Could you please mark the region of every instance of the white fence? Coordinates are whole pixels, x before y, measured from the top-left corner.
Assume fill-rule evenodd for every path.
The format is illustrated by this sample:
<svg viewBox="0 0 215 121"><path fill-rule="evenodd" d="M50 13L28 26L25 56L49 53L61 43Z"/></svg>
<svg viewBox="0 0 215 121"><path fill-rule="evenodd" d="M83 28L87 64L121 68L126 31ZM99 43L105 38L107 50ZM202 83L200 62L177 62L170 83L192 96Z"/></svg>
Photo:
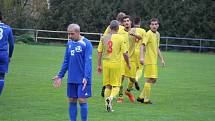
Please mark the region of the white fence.
<svg viewBox="0 0 215 121"><path fill-rule="evenodd" d="M161 42L160 46L164 48L167 52L169 48L183 48L198 49L199 53L200 52L205 49L211 50L214 51L215 49L215 39L207 39L191 38L187 38L169 37L161 37ZM67 41L68 39L69 38L64 38L52 37L44 36L45 35L49 33L64 34L66 35L67 33L67 31L61 31L43 30L29 29L25 29L13 28L13 31L15 31L27 33L31 33L32 37L34 38L35 42L41 42L43 40L52 40ZM98 43L99 41L99 39L102 35L102 33L95 33L81 32L82 35L88 35L98 36L97 39L91 39L90 38L91 42ZM178 43L175 41L185 41L185 43L188 43L190 41L195 41L196 43L195 45L181 44L170 44L173 43ZM207 46L204 45L204 42L209 42L214 44L211 46L207 44ZM43 34L43 36L40 35L42 32Z"/></svg>

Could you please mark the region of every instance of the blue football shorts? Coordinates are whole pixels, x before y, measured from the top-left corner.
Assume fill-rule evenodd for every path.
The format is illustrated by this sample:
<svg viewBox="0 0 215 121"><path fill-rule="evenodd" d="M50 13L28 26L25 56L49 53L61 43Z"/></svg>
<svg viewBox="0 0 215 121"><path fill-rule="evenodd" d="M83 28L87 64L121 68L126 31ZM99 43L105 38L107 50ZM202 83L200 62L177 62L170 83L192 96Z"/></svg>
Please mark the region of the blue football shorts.
<svg viewBox="0 0 215 121"><path fill-rule="evenodd" d="M92 91L91 86L92 88L91 84L87 84L84 90L82 90L83 86L83 84L68 83L67 84L67 94L68 98L87 98L92 96Z"/></svg>

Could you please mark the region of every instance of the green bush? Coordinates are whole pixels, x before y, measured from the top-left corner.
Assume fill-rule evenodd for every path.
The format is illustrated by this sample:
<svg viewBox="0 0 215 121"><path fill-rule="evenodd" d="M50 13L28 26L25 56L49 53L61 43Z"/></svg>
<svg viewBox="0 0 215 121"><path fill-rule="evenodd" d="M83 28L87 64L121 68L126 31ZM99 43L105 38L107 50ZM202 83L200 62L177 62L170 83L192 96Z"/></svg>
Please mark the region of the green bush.
<svg viewBox="0 0 215 121"><path fill-rule="evenodd" d="M27 44L31 44L35 42L33 37L31 35L27 34L22 34L24 35L17 36L16 39L16 43L18 43L22 42Z"/></svg>

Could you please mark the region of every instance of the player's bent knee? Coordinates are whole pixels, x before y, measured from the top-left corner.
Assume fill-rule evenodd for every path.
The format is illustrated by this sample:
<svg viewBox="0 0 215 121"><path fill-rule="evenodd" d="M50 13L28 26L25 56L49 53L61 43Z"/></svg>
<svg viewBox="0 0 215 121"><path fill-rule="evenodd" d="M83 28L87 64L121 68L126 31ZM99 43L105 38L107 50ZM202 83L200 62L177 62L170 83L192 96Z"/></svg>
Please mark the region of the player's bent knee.
<svg viewBox="0 0 215 121"><path fill-rule="evenodd" d="M87 99L85 98L78 98L79 103L86 103L87 101Z"/></svg>
<svg viewBox="0 0 215 121"><path fill-rule="evenodd" d="M75 98L68 98L68 101L71 102L77 102L77 99Z"/></svg>

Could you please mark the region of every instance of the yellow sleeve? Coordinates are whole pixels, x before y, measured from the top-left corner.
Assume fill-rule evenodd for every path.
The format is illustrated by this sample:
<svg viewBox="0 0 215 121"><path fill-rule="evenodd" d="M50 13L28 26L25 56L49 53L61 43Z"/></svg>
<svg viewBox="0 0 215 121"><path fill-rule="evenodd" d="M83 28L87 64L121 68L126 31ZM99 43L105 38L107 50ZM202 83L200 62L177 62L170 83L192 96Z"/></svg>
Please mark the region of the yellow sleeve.
<svg viewBox="0 0 215 121"><path fill-rule="evenodd" d="M146 38L142 40L142 44L144 44L146 46L148 43L150 39L150 34L151 33L147 32L145 37Z"/></svg>
<svg viewBox="0 0 215 121"><path fill-rule="evenodd" d="M102 44L103 40L102 42L103 38L102 36L99 42L98 49L97 47L98 52L102 52L103 50L103 46L102 48L103 42Z"/></svg>
<svg viewBox="0 0 215 121"><path fill-rule="evenodd" d="M160 45L160 33L158 32L156 32L158 44L158 48Z"/></svg>

